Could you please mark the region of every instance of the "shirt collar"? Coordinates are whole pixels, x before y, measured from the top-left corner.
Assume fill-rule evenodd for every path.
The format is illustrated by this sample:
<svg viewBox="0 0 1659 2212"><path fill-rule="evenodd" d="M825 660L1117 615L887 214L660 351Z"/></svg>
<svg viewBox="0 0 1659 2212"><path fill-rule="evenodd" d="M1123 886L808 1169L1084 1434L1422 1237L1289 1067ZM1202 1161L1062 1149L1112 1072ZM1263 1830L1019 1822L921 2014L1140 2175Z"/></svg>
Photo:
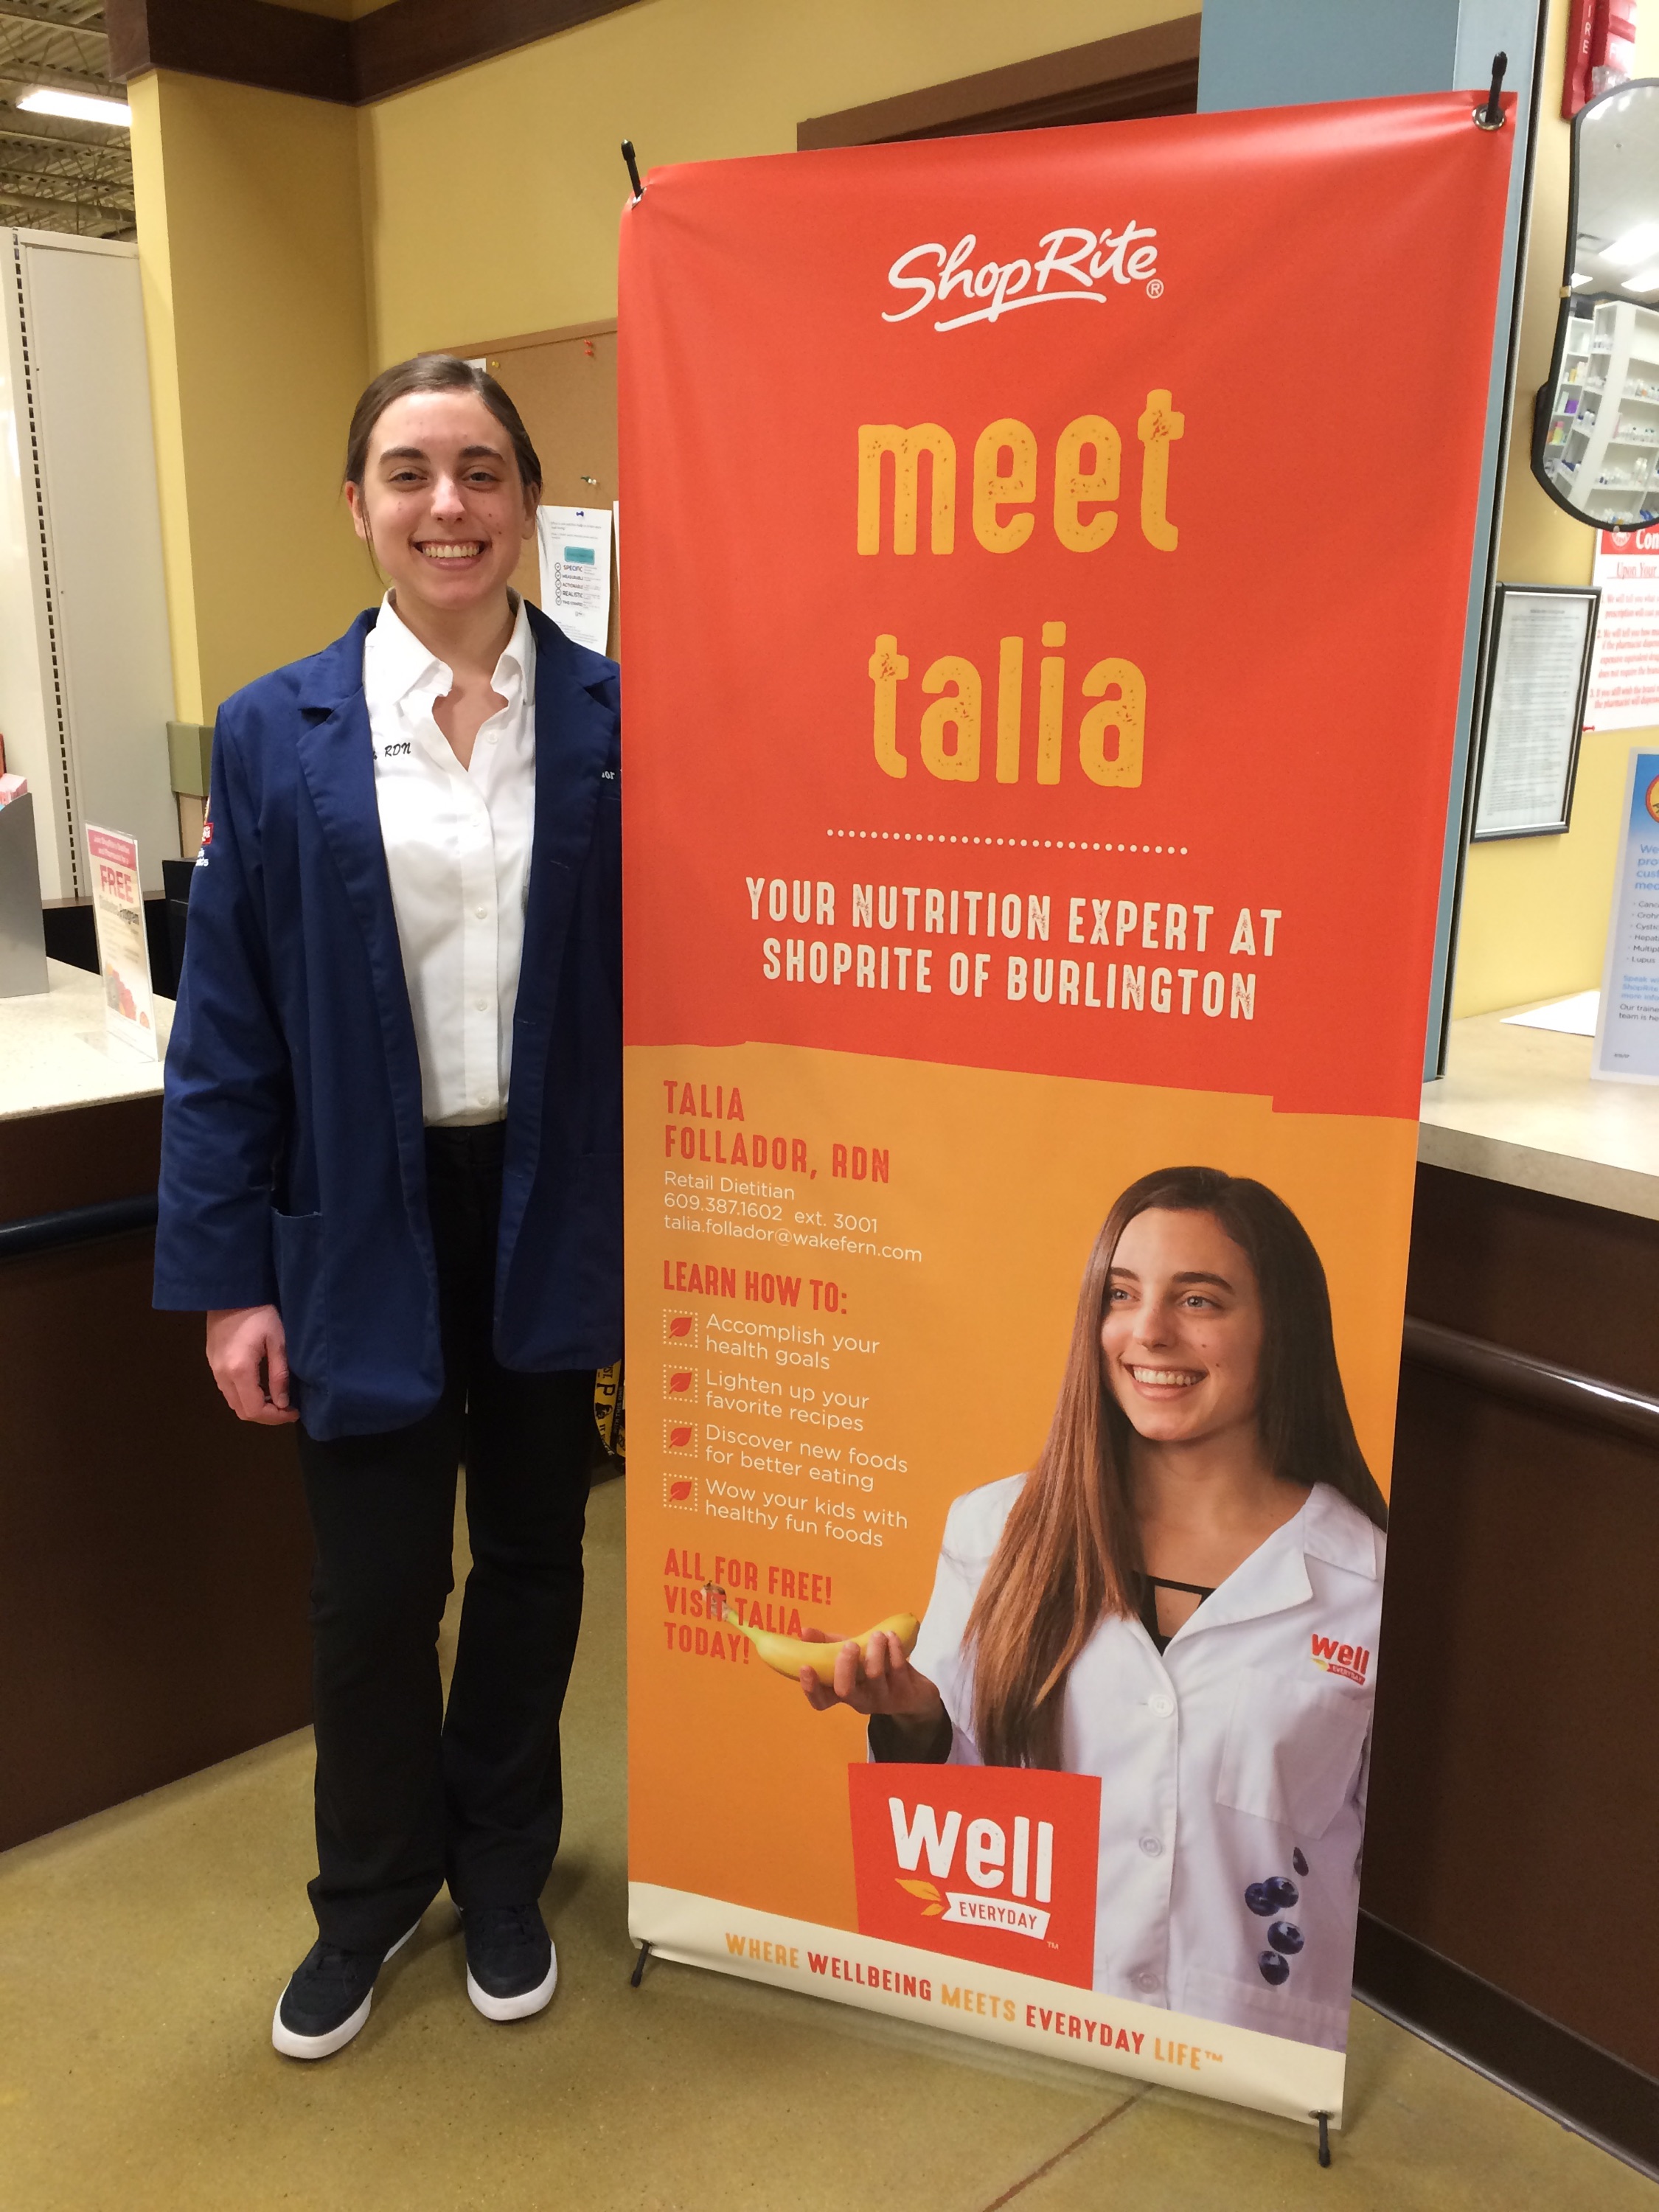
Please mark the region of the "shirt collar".
<svg viewBox="0 0 1659 2212"><path fill-rule="evenodd" d="M498 660L491 684L498 695L512 702L515 684L518 696L526 697L533 693L536 664L536 645L526 604L518 593L509 594L516 611L514 629Z"/></svg>
<svg viewBox="0 0 1659 2212"><path fill-rule="evenodd" d="M1183 1639L1208 1629L1287 1610L1312 1598L1313 1590L1305 1560L1312 1556L1371 1581L1378 1580L1381 1570L1377 1533L1364 1514L1328 1484L1315 1484L1302 1508L1259 1547L1211 1597L1202 1603L1177 1632Z"/></svg>
<svg viewBox="0 0 1659 2212"><path fill-rule="evenodd" d="M1375 1582L1382 1571L1380 1532L1365 1514L1330 1486L1322 1483L1315 1485L1302 1512L1304 1552L1344 1570Z"/></svg>
<svg viewBox="0 0 1659 2212"><path fill-rule="evenodd" d="M453 686L453 671L424 645L398 616L390 590L383 599L376 623L366 640L364 650L364 686L370 708L398 704L423 691L430 699L444 696ZM515 614L514 626L494 672L493 686L503 697L512 696L502 678L513 682L521 696L532 690L535 672L535 642L524 599L515 592L510 594Z"/></svg>

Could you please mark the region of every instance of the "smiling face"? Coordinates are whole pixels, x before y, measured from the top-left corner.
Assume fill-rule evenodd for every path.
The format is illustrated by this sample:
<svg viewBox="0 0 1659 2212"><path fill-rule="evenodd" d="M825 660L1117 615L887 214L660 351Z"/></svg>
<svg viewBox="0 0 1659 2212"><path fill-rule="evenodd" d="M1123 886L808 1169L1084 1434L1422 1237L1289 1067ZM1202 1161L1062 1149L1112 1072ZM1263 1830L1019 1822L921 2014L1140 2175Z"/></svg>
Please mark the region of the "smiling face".
<svg viewBox="0 0 1659 2212"><path fill-rule="evenodd" d="M510 439L483 400L469 392L441 391L408 394L388 404L372 429L362 483L346 486L354 522L394 587L402 611L453 615L486 605L504 593L525 542L535 533L536 489L521 483Z"/></svg>
<svg viewBox="0 0 1659 2212"><path fill-rule="evenodd" d="M1180 1443L1209 1440L1228 1431L1255 1431L1263 1322L1259 1288L1249 1258L1210 1212L1150 1208L1133 1217L1119 1238L1110 1268L1101 1337L1107 1383L1136 1433L1152 1443Z"/></svg>

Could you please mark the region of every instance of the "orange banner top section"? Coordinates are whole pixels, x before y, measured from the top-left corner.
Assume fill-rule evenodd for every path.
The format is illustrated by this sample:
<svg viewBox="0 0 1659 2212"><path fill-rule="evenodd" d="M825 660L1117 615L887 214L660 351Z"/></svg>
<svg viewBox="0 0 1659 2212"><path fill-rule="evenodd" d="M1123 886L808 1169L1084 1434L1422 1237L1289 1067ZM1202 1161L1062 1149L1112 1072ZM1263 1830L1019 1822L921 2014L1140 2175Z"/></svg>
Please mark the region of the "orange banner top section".
<svg viewBox="0 0 1659 2212"><path fill-rule="evenodd" d="M1511 138L1472 128L1469 96L1450 94L698 165L656 172L623 222L623 497L682 520L639 535L627 553L630 1040L636 1043L770 1042L1264 1096L1292 1110L1414 1115Z"/></svg>

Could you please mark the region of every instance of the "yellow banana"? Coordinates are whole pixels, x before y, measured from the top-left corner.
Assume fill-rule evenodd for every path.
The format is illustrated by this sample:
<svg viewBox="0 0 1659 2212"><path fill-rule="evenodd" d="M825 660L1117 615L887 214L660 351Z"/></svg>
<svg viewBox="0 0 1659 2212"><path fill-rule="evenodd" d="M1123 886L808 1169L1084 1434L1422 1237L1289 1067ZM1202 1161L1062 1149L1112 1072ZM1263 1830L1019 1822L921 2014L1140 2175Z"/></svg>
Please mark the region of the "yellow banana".
<svg viewBox="0 0 1659 2212"><path fill-rule="evenodd" d="M721 1616L728 1627L747 1638L763 1662L787 1679L796 1679L803 1668L810 1668L826 1688L833 1686L836 1659L845 1641L856 1641L867 1658L871 1638L880 1632L896 1636L908 1658L920 1633L918 1617L907 1612L888 1616L855 1638L817 1644L742 1624L728 1607Z"/></svg>

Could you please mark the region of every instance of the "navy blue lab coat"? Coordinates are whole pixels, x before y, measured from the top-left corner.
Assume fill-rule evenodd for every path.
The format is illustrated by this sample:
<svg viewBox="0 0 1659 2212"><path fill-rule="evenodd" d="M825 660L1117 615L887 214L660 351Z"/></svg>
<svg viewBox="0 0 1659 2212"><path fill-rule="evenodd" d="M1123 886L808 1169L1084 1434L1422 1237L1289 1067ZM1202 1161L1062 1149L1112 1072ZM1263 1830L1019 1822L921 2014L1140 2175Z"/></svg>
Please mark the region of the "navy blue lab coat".
<svg viewBox="0 0 1659 2212"><path fill-rule="evenodd" d="M208 838L192 881L185 961L167 1061L155 1292L157 1307L190 1310L276 1304L283 1317L296 1402L309 1432L322 1439L394 1430L431 1411L443 1387L436 1273L426 1200L421 1072L378 816L362 665L371 611L325 651L262 678L226 702L215 730ZM614 1361L622 1347L619 681L616 665L574 644L532 607L537 652L535 811L520 981L515 1008L495 1292L495 1350L505 1366L531 1372L585 1368Z"/></svg>

